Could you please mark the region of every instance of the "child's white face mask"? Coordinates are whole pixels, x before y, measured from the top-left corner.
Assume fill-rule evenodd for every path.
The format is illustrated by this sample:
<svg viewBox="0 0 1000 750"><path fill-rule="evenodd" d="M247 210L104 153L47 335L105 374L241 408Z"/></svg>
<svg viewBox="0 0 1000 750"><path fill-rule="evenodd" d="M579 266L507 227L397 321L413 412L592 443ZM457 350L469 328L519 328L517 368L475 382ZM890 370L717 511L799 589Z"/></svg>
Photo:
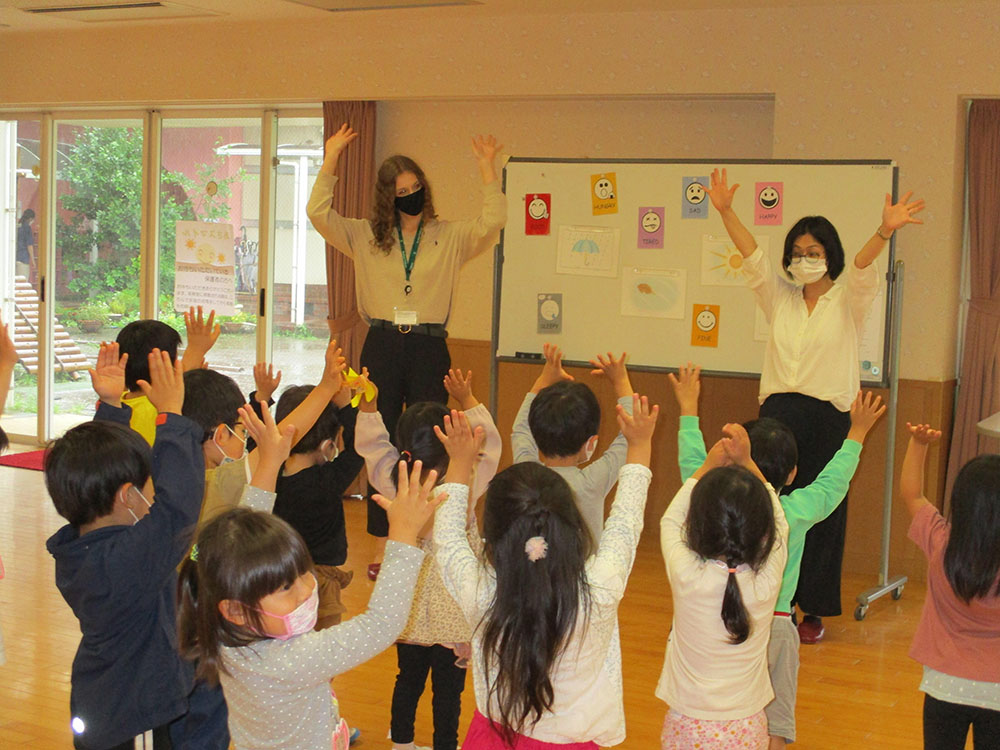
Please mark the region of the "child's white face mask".
<svg viewBox="0 0 1000 750"><path fill-rule="evenodd" d="M585 463L590 461L596 449L598 439L596 438L592 438L592 442L588 441L589 443L586 449L586 456L584 462Z"/></svg>
<svg viewBox="0 0 1000 750"><path fill-rule="evenodd" d="M218 449L222 456L220 464L225 464L239 460L241 460L246 457L248 453L247 444L247 437L242 437L232 428L227 425L223 425L233 436L242 443L243 450L241 455L237 458L230 457L216 439L214 432L212 439L213 443Z"/></svg>
<svg viewBox="0 0 1000 750"><path fill-rule="evenodd" d="M143 494L136 486L132 485L129 489L129 493L133 491L143 500L149 510L153 506L145 497ZM138 523L140 519L125 501L125 500L123 495L120 499L122 503L134 519L133 526Z"/></svg>

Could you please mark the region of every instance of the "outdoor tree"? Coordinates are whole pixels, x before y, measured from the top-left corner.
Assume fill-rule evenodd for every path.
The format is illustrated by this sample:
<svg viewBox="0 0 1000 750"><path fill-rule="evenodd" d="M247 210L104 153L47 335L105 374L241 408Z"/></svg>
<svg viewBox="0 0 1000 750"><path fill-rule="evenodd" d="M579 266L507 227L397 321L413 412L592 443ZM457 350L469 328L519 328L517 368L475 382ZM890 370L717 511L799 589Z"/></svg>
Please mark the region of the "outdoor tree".
<svg viewBox="0 0 1000 750"><path fill-rule="evenodd" d="M126 299L129 313L138 309L139 293L142 178L142 131L131 127L83 127L77 133L65 161L60 160L58 179L68 184L68 190L60 196L57 241L63 267L68 274L67 288L94 302L107 304ZM180 171L161 170L159 249L161 309L171 310L175 268L175 222L179 220L219 221L229 217L233 183L247 179L243 168L231 175L219 176L225 164L224 156L216 155L210 162L196 165L194 179Z"/></svg>

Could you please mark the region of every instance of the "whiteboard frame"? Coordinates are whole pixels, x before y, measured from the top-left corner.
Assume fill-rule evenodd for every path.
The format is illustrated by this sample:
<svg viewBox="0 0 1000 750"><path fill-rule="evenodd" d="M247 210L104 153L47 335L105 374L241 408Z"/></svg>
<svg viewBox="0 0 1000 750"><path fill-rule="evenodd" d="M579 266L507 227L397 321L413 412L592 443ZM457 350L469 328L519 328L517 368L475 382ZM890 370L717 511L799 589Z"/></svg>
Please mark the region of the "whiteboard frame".
<svg viewBox="0 0 1000 750"><path fill-rule="evenodd" d="M898 201L898 165L892 159L855 159L833 160L686 158L682 159L607 159L518 157L510 157L503 170L502 189L506 195L508 167L510 163L577 164L617 165L622 164L667 164L672 165L695 164L709 164L825 166L829 165L852 166L885 166L891 169L891 194L893 202ZM539 364L540 360L534 357L502 356L498 355L505 238L505 228L495 249L493 309L491 333L491 407L497 406L497 377L500 362ZM889 388L896 363L891 362L894 300L896 293L893 269L895 261L895 232L890 239L886 259L886 293L884 314L883 367L880 379L861 378L862 386L870 388ZM760 372L704 370L703 375L752 379L759 379ZM631 371L664 373L677 372L677 368L645 365L628 365ZM564 360L564 365L587 367L589 362Z"/></svg>

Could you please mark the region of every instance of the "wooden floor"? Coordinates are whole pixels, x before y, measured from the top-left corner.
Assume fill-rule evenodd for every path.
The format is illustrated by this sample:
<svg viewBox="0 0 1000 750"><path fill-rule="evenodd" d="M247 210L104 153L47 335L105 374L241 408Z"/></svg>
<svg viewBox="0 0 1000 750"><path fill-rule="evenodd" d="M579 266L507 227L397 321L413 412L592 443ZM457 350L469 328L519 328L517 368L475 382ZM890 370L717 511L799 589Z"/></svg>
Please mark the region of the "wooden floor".
<svg viewBox="0 0 1000 750"><path fill-rule="evenodd" d="M8 663L0 669L0 748L71 749L69 727L69 679L71 663L79 637L77 622L53 585L53 562L43 543L62 523L48 499L40 472L0 467L0 552L8 574L0 583L0 615ZM898 603L886 597L873 604L865 622L853 620L851 597L875 582L854 576L844 582L846 616L827 620L827 637L821 645L803 646L798 703L798 747L820 750L853 747L918 749L921 745L920 667L906 655L916 626L924 593L922 585L909 584ZM654 535L646 532L620 613L625 670L625 701L628 737L622 748L656 748L666 706L654 696L671 615L671 597ZM334 681L345 717L363 732L358 748L388 748L389 705L396 667L393 649ZM364 533L364 504L349 501L347 511L351 555L348 564L357 574L343 596L352 614L361 611L372 589L364 574L372 543ZM430 706L426 695L418 712L417 743L431 745ZM462 734L474 707L471 677L464 696Z"/></svg>

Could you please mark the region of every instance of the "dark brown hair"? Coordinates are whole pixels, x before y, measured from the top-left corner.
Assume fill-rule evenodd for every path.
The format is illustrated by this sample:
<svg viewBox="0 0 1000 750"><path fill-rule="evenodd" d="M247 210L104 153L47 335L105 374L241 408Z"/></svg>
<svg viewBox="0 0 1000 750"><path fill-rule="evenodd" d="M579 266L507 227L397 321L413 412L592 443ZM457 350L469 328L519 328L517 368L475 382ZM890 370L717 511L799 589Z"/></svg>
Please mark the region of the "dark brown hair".
<svg viewBox="0 0 1000 750"><path fill-rule="evenodd" d="M403 155L393 155L384 160L378 171L373 200L371 223L374 239L374 247L387 255L394 250L397 241L396 232L398 221L397 211L395 207L396 189L396 178L402 173L411 172L416 176L425 192L425 196L422 217L424 221L436 218L431 188L423 171L415 161Z"/></svg>

